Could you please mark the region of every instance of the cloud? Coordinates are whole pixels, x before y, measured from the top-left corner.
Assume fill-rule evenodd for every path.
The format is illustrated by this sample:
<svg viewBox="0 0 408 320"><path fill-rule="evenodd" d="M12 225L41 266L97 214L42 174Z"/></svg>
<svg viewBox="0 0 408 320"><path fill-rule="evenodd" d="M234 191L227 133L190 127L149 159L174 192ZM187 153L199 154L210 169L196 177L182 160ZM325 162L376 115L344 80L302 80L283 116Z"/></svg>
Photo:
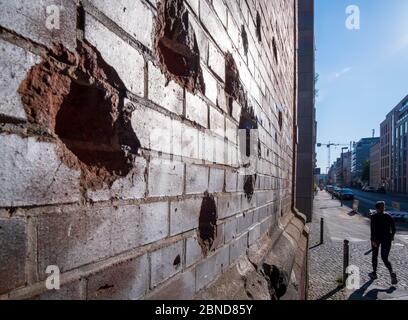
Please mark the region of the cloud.
<svg viewBox="0 0 408 320"><path fill-rule="evenodd" d="M334 73L328 76L328 82L333 82L337 80L343 76L351 71L353 69L350 67L346 67L341 70Z"/></svg>
<svg viewBox="0 0 408 320"><path fill-rule="evenodd" d="M397 54L403 51L407 48L408 48L408 34L407 34L398 39L398 40L392 48L392 50L391 54Z"/></svg>
<svg viewBox="0 0 408 320"><path fill-rule="evenodd" d="M351 71L352 69L351 67L347 67L345 68L339 72L335 73L335 78L339 78L344 75Z"/></svg>

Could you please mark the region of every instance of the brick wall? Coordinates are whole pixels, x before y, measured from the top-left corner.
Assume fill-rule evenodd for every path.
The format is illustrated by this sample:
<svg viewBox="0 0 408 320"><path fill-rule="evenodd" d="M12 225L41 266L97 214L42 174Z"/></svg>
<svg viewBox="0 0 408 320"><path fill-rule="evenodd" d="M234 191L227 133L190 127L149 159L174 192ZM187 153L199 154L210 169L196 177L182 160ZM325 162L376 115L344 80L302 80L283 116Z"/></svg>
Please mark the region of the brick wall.
<svg viewBox="0 0 408 320"><path fill-rule="evenodd" d="M161 1L149 0L48 0L44 1L2 1L0 23L1 69L0 146L0 298L83 299L197 298L203 295L218 297L210 290L226 277L232 277L237 265L260 254L266 246L270 263L287 272L294 287L304 287L306 236L303 216L293 211L293 188L295 85L295 1L215 0ZM246 126L249 122L258 133L251 142L251 172L245 169L240 155L245 153ZM61 273L61 290L45 289L46 267L57 264ZM226 292L224 298L235 296Z"/></svg>

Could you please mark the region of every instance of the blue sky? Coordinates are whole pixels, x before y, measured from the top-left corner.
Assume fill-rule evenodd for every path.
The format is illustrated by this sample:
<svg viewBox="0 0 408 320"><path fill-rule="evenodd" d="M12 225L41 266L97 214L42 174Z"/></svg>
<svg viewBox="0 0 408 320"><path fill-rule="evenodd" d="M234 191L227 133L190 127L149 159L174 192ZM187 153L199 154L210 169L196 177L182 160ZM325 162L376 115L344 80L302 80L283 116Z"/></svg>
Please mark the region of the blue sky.
<svg viewBox="0 0 408 320"><path fill-rule="evenodd" d="M332 142L346 144L372 135L372 129L376 129L376 136L379 136L379 126L386 114L408 94L408 0L315 0L316 71L319 75L317 86L319 92L316 101L316 106L318 126L317 131L317 141L323 143ZM357 5L360 10L360 30L347 30L345 23L347 18L346 9L350 5ZM322 168L322 172L326 172L327 162L327 147L317 148L317 166ZM331 154L332 163L340 154L341 147L333 148Z"/></svg>

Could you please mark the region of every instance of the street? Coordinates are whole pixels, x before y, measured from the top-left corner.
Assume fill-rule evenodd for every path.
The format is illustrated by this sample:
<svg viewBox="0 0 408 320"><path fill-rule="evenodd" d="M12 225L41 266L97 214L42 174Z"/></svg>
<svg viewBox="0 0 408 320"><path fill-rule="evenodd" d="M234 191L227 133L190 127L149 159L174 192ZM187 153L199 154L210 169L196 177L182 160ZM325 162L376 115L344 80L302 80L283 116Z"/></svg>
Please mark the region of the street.
<svg viewBox="0 0 408 320"><path fill-rule="evenodd" d="M357 300L406 299L408 295L408 229L400 225L397 232L390 256L390 260L398 276L399 284L391 287L389 274L381 260L379 260L379 280L369 281L368 274L371 270L370 219L359 214L353 214L347 206L341 207L338 200L333 200L327 192L321 191L315 196L314 205L313 220L310 224L309 269L309 299L313 300L318 299L324 300L329 299L344 300L348 299ZM343 262L343 240L348 240L350 244L350 265L357 266L360 278L358 289L339 288L339 282L342 276ZM324 244L320 243L320 218L324 218ZM376 194L371 194L371 199L363 198L371 206L376 200L375 196L383 196Z"/></svg>
<svg viewBox="0 0 408 320"><path fill-rule="evenodd" d="M365 192L360 189L356 189L352 188L356 200L359 200L359 212L365 215L369 213L369 209L374 209L376 201L385 201L386 205L386 210L390 211L391 210L396 210L392 208L392 202L399 202L401 211L408 211L408 197L400 194L394 194L390 193L384 194L369 192ZM352 209L352 201L344 201L345 205Z"/></svg>

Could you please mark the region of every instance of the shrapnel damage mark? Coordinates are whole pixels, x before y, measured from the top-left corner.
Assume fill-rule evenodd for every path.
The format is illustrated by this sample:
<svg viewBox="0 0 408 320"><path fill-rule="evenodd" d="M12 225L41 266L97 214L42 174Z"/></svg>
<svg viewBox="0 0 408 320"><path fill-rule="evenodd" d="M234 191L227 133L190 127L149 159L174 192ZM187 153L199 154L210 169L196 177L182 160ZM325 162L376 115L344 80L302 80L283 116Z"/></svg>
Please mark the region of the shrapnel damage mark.
<svg viewBox="0 0 408 320"><path fill-rule="evenodd" d="M173 80L192 93L199 91L205 94L205 87L200 64L200 54L196 37L192 26L189 20L189 13L182 0L161 0L158 4L157 14L155 26L155 50L159 60L161 70L169 80Z"/></svg>
<svg viewBox="0 0 408 320"><path fill-rule="evenodd" d="M69 167L79 169L81 173L81 187L96 189L101 188L105 182L109 187L119 177L126 176L132 168L133 158L141 145L130 125L130 114L123 106L123 101L120 97L121 93L126 89L115 70L104 61L97 49L86 41L78 41L76 52L71 52L60 44L55 44L47 56L42 62L32 67L18 89L29 123L38 124L56 138L57 152L62 161Z"/></svg>
<svg viewBox="0 0 408 320"><path fill-rule="evenodd" d="M205 255L212 249L212 245L217 235L217 225L216 227L217 219L217 210L214 198L213 196L206 193L203 199L200 211L199 220L199 243L201 247L204 254Z"/></svg>

